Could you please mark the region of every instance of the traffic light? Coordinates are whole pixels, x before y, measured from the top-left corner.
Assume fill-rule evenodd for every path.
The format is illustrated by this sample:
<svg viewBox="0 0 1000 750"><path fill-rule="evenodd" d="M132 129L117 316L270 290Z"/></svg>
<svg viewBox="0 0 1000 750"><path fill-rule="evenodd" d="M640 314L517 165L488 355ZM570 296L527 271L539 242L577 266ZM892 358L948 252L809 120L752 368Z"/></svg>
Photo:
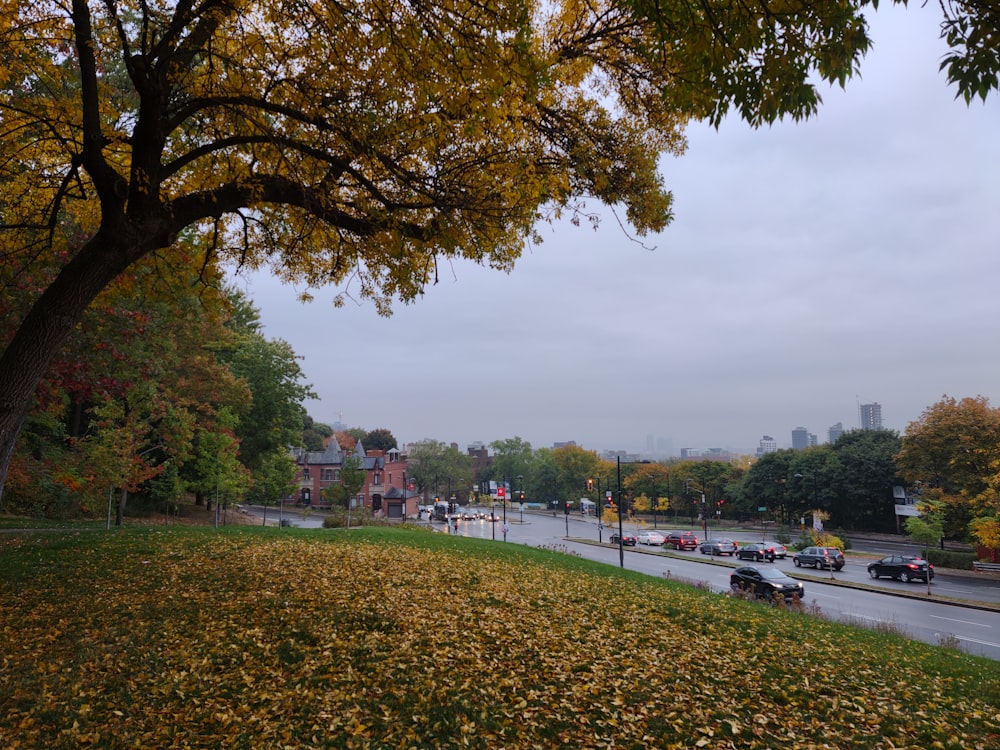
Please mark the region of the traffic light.
<svg viewBox="0 0 1000 750"><path fill-rule="evenodd" d="M523 503L525 498L525 494L523 490L519 492L519 500L522 504Z"/></svg>
<svg viewBox="0 0 1000 750"><path fill-rule="evenodd" d="M593 490L593 486L594 484L593 479L588 478L587 481L587 491L590 492Z"/></svg>
<svg viewBox="0 0 1000 750"><path fill-rule="evenodd" d="M567 516L570 512L570 508L572 503L571 501L566 501L565 504L565 513Z"/></svg>

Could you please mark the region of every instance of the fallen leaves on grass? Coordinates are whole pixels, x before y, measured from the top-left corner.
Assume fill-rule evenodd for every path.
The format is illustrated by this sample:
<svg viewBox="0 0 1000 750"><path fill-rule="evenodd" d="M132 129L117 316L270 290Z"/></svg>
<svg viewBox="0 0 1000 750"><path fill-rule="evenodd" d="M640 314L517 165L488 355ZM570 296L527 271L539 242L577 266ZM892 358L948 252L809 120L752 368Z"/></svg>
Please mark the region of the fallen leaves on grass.
<svg viewBox="0 0 1000 750"><path fill-rule="evenodd" d="M317 535L191 534L143 535L135 548L96 541L68 554L64 567L44 566L31 581L1 584L0 632L5 641L0 676L0 745L6 748L66 747L225 748L740 748L996 748L1000 730L996 664L877 633L849 639L844 628L657 580L636 581L558 564L559 553L551 553L552 565L453 544L439 548ZM0 554L31 554L31 542L20 542Z"/></svg>

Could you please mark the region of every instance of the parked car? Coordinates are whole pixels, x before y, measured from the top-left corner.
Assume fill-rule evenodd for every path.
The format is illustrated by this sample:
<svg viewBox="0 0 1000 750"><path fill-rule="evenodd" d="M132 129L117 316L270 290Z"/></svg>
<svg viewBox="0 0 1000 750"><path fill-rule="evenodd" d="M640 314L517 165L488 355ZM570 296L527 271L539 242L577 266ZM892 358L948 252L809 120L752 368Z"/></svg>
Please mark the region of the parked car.
<svg viewBox="0 0 1000 750"><path fill-rule="evenodd" d="M736 552L737 559L744 560L762 561L773 562L775 558L774 549L762 543L750 543L742 546Z"/></svg>
<svg viewBox="0 0 1000 750"><path fill-rule="evenodd" d="M775 558L785 559L787 555L787 547L779 542L775 541L765 541L761 543L766 547L770 548Z"/></svg>
<svg viewBox="0 0 1000 750"><path fill-rule="evenodd" d="M641 532L637 536L637 540L639 544L652 545L663 545L665 541L665 537L661 532L646 530Z"/></svg>
<svg viewBox="0 0 1000 750"><path fill-rule="evenodd" d="M882 576L890 577L907 583L911 580L916 579L926 582L934 578L934 568L927 560L915 555L889 555L868 565L868 573L872 579L877 579Z"/></svg>
<svg viewBox="0 0 1000 750"><path fill-rule="evenodd" d="M759 568L746 566L738 568L731 574L730 585L733 590L751 592L757 597L769 599L773 599L775 595L779 595L789 600L797 596L801 600L804 596L804 584L791 578L776 568Z"/></svg>
<svg viewBox="0 0 1000 750"><path fill-rule="evenodd" d="M738 549L733 539L723 538L717 538L715 539L703 542L699 546L699 550L702 554L713 555L734 555Z"/></svg>
<svg viewBox="0 0 1000 750"><path fill-rule="evenodd" d="M813 546L805 549L793 555L793 563L797 568L804 565L818 568L832 568L837 571L841 570L845 563L844 555L840 550L834 547L821 547Z"/></svg>
<svg viewBox="0 0 1000 750"><path fill-rule="evenodd" d="M690 531L671 531L666 536L665 545L673 547L676 550L696 550L699 544L699 540L696 534Z"/></svg>
<svg viewBox="0 0 1000 750"><path fill-rule="evenodd" d="M619 539L622 546L635 546L637 542L637 537L629 532L625 532L620 536L618 531L612 533L610 540L611 544L619 545Z"/></svg>

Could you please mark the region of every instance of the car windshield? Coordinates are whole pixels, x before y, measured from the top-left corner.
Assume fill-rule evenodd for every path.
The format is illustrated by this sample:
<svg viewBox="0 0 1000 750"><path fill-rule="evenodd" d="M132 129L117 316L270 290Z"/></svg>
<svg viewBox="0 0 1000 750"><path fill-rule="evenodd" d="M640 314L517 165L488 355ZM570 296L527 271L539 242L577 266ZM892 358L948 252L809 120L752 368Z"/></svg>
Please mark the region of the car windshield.
<svg viewBox="0 0 1000 750"><path fill-rule="evenodd" d="M779 570L771 568L767 568L759 571L759 572L763 578L775 580L786 580L787 576Z"/></svg>

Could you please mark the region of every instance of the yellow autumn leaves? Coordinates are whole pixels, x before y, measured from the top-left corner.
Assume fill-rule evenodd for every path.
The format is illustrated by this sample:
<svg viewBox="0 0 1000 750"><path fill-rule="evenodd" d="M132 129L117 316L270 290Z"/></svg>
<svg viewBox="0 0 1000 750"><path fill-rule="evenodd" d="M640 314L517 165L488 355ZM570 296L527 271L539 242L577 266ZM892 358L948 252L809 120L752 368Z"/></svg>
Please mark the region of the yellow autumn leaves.
<svg viewBox="0 0 1000 750"><path fill-rule="evenodd" d="M186 530L2 541L0 584L0 629L5 643L0 674L0 746L7 748L65 747L430 748L989 748L1000 738L1000 673L996 664L889 636L859 631L588 563L561 553L398 530L276 533L254 529L226 533Z"/></svg>

